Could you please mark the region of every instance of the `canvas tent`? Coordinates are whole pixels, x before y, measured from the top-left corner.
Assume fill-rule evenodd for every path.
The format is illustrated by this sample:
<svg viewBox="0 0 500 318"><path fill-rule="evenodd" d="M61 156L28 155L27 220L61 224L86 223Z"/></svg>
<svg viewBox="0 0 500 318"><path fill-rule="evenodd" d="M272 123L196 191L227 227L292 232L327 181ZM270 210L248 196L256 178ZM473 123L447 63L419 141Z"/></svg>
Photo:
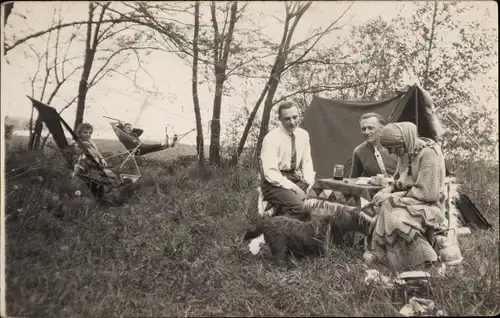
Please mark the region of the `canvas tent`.
<svg viewBox="0 0 500 318"><path fill-rule="evenodd" d="M364 141L359 124L359 119L362 114L369 112L375 112L381 114L390 122L410 121L416 124L420 136L434 139L442 134L442 129L435 114L432 99L429 94L418 85L413 85L397 90L394 97L386 100L368 102L335 100L314 96L310 106L305 113L301 126L309 132L313 163L317 178L331 178L334 164L344 164L344 176L350 175L352 152L356 146Z"/></svg>

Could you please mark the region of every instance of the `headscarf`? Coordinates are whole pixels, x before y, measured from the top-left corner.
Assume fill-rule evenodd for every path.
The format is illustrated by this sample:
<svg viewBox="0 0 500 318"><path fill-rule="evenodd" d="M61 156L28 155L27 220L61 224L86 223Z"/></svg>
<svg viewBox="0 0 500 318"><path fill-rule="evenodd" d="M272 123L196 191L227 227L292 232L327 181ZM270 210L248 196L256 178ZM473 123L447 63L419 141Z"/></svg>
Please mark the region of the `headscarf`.
<svg viewBox="0 0 500 318"><path fill-rule="evenodd" d="M381 131L379 135L379 139L382 146L386 148L396 147L400 147L404 146L407 153L414 153L416 146L416 139L418 138L418 134L416 125L410 122L400 122L398 123L391 123L385 126Z"/></svg>
<svg viewBox="0 0 500 318"><path fill-rule="evenodd" d="M416 150L416 141L418 137L418 134L416 125L410 122L401 122L397 123L391 123L387 125L380 131L379 138L381 145L387 148L405 146L405 154L402 158L398 158L398 163L396 171L397 180L395 180L396 185L399 189L410 187L413 183L410 177L411 173L411 165L412 155Z"/></svg>

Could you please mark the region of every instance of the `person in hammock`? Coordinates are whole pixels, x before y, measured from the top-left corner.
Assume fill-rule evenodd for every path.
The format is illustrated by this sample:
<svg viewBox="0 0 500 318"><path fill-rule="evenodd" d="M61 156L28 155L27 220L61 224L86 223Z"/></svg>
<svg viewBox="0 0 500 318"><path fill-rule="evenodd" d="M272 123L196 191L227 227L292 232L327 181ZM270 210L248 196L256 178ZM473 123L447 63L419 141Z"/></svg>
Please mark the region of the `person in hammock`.
<svg viewBox="0 0 500 318"><path fill-rule="evenodd" d="M144 154L148 153L162 150L166 149L170 147L174 147L178 139L178 135L175 135L171 144L169 144L169 138L167 133L165 142L157 144L147 144L141 143L139 138L144 131L139 128L133 128L130 123L126 123L121 126L123 131L129 135L132 139L131 145L127 145L127 147L130 150L140 145L139 150L139 154Z"/></svg>

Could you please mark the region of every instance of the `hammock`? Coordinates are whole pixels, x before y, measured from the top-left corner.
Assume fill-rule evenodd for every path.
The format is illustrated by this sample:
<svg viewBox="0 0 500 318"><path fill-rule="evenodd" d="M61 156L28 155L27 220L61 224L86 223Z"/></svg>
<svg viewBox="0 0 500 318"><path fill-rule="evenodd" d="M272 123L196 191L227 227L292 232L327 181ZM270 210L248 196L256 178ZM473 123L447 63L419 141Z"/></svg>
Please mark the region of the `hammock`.
<svg viewBox="0 0 500 318"><path fill-rule="evenodd" d="M114 189L137 182L141 176L133 174L123 174L119 172L124 163L119 168L108 168L117 175L118 179L114 180L109 177L105 170L101 168L94 157L89 153L87 148L76 134L58 113L56 109L32 98L27 96L31 100L33 105L37 110L41 118L53 137L53 139L63 155L70 169L73 170L73 162L70 154L71 150L67 139L64 133L64 128L68 131L83 151L86 158L99 167L94 169L97 173L97 175L84 174L79 172L75 173L89 188L94 196L100 199ZM116 157L117 155L111 156Z"/></svg>
<svg viewBox="0 0 500 318"><path fill-rule="evenodd" d="M122 144L131 154L136 156L145 155L145 154L160 151L170 147L167 145L159 145L145 144L139 140L139 138L132 136L124 131L119 127L117 123L110 123L112 128L119 140Z"/></svg>

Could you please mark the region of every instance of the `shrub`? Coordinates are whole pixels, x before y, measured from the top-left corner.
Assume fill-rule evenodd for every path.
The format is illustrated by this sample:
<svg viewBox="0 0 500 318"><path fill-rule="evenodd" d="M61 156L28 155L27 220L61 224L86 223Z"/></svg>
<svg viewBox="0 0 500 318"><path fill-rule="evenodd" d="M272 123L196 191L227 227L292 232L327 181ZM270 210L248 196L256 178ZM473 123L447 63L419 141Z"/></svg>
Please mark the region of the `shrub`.
<svg viewBox="0 0 500 318"><path fill-rule="evenodd" d="M4 128L5 130L5 140L8 141L10 140L13 134L14 130L14 125L10 124L5 124Z"/></svg>

